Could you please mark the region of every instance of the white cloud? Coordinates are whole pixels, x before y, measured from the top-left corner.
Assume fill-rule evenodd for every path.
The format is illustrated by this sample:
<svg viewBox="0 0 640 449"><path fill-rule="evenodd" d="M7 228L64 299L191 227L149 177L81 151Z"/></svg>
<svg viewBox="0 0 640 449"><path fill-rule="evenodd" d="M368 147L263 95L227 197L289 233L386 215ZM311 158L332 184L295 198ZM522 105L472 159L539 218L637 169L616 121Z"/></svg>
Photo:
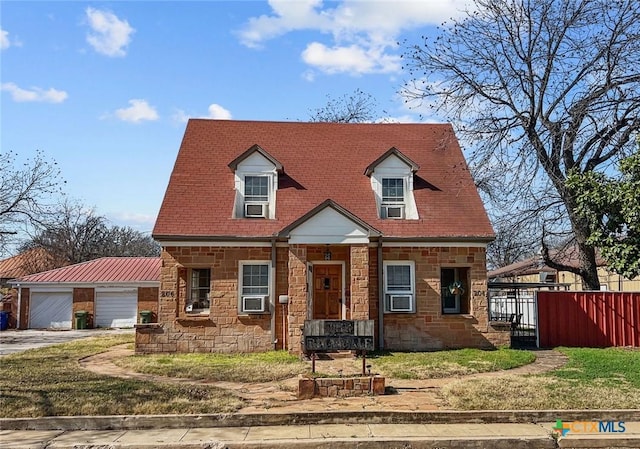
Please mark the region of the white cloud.
<svg viewBox="0 0 640 449"><path fill-rule="evenodd" d="M131 40L131 36L135 31L126 20L122 20L112 13L107 11L102 11L90 7L85 10L91 31L87 36L87 42L99 53L112 57L121 57L126 55L126 48L129 44Z"/></svg>
<svg viewBox="0 0 640 449"><path fill-rule="evenodd" d="M428 25L435 25L454 17L458 17L465 8L470 7L471 0L408 1L378 1L344 0L338 3L329 3L332 7L324 7L321 0L292 1L288 0L269 0L273 14L251 18L238 33L241 42L248 47L259 47L269 40L294 31L309 30L331 35L333 42L327 45L316 42L308 43L302 55L304 61L316 68L327 73L349 72L353 74L368 73L387 73L399 71L400 65L397 55L393 54L400 32ZM352 56L358 59L350 64L344 59Z"/></svg>
<svg viewBox="0 0 640 449"><path fill-rule="evenodd" d="M191 118L202 118L224 120L229 120L233 118L231 112L219 104L213 103L208 108L208 115L204 116L200 115L191 115L180 109L176 110L172 117L174 121L181 123L185 123Z"/></svg>
<svg viewBox="0 0 640 449"><path fill-rule="evenodd" d="M309 44L302 54L303 60L308 64L330 74L343 72L356 74L373 73L389 73L399 71L401 67L399 56L385 54L383 48L364 48L355 44L348 46L329 48L320 43L314 42Z"/></svg>
<svg viewBox="0 0 640 449"><path fill-rule="evenodd" d="M146 100L140 99L131 99L129 101L130 107L118 109L115 112L116 117L121 120L127 122L138 123L142 121L156 121L159 117L157 112L153 107L148 104Z"/></svg>
<svg viewBox="0 0 640 449"><path fill-rule="evenodd" d="M37 87L32 87L29 89L25 89L21 88L14 83L9 82L1 84L1 90L9 92L11 95L13 100L17 102L37 102L60 103L64 102L68 96L67 92L51 88L47 90Z"/></svg>
<svg viewBox="0 0 640 449"><path fill-rule="evenodd" d="M422 123L421 119L413 115L405 114L398 116L389 116L376 120L377 123Z"/></svg>
<svg viewBox="0 0 640 449"><path fill-rule="evenodd" d="M187 123L190 116L184 111L185 110L177 109L175 113L172 115L172 119L176 122L181 123Z"/></svg>
<svg viewBox="0 0 640 449"><path fill-rule="evenodd" d="M231 120L232 116L231 112L219 105L214 103L209 106L208 109L209 114L207 118L225 120Z"/></svg>
<svg viewBox="0 0 640 449"><path fill-rule="evenodd" d="M12 45L11 44L9 37L9 32L4 30L0 28L0 49L3 50L8 48Z"/></svg>
<svg viewBox="0 0 640 449"><path fill-rule="evenodd" d="M124 212L114 212L109 214L110 221L114 222L120 226L129 226L143 232L152 229L155 222L156 217L152 215L138 213Z"/></svg>

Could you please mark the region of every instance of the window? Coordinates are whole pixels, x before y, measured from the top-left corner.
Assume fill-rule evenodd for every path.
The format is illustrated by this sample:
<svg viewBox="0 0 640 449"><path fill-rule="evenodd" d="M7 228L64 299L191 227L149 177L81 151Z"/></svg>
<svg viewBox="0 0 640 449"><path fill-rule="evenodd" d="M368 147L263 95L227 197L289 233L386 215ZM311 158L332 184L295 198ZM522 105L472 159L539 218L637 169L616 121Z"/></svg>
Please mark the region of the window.
<svg viewBox="0 0 640 449"><path fill-rule="evenodd" d="M244 181L244 197L245 201L244 208L244 217L249 218L266 218L268 215L269 191L269 177L265 176L245 176Z"/></svg>
<svg viewBox="0 0 640 449"><path fill-rule="evenodd" d="M240 299L239 310L243 313L261 313L266 311L268 302L267 301L269 294L269 264L264 262L240 262Z"/></svg>
<svg viewBox="0 0 640 449"><path fill-rule="evenodd" d="M245 176L245 200L247 203L254 202L268 202L268 184L269 178L266 176Z"/></svg>
<svg viewBox="0 0 640 449"><path fill-rule="evenodd" d="M382 178L382 193L381 214L381 218L396 219L400 219L404 218L405 212L404 204L405 200L404 195L404 183L402 178Z"/></svg>
<svg viewBox="0 0 640 449"><path fill-rule="evenodd" d="M469 313L469 269L465 267L463 268L441 268L441 290L442 312L445 314L452 314Z"/></svg>
<svg viewBox="0 0 640 449"><path fill-rule="evenodd" d="M382 203L404 203L404 194L403 179L399 178L383 178L382 181Z"/></svg>
<svg viewBox="0 0 640 449"><path fill-rule="evenodd" d="M414 265L412 261L390 261L384 263L384 283L385 305L385 312L392 313L406 313L415 311L415 278Z"/></svg>
<svg viewBox="0 0 640 449"><path fill-rule="evenodd" d="M211 269L195 269L195 268L191 270L191 274L189 280L189 293L187 301L186 310L188 312L195 313L208 312L210 308L210 301L209 296L211 284Z"/></svg>

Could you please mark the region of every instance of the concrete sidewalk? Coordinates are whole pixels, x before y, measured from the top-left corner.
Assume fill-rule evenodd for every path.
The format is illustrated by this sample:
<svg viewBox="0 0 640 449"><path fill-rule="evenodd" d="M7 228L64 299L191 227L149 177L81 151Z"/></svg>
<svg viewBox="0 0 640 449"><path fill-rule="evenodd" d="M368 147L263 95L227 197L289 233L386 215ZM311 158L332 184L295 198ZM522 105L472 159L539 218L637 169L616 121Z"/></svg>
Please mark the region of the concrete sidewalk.
<svg viewBox="0 0 640 449"><path fill-rule="evenodd" d="M577 426L564 437L557 440L552 429L557 423L468 423L446 424L378 424L370 423L277 425L229 427L159 428L132 430L0 430L0 448L23 449L88 449L92 448L111 449L187 449L240 448L244 449L276 447L280 449L293 448L329 448L334 449L359 448L449 448L498 448L502 449L539 448L640 448L640 422L624 422L624 432L614 433L591 433L586 425L583 433Z"/></svg>

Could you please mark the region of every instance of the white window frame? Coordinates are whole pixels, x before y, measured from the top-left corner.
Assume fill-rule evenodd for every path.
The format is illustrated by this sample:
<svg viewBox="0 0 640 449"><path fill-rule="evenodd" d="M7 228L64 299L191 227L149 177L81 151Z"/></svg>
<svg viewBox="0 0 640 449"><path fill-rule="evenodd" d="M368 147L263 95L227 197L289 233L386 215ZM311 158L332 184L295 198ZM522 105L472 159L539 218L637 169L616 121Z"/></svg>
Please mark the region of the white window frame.
<svg viewBox="0 0 640 449"><path fill-rule="evenodd" d="M245 173L242 179L242 193L244 200L244 218L269 218L269 204L271 203L272 193L271 185L273 176L270 174ZM266 180L267 192L266 199L247 199L246 188L247 178L262 178ZM254 205L259 205L262 209L262 214L258 215L247 215L247 206L252 206Z"/></svg>
<svg viewBox="0 0 640 449"><path fill-rule="evenodd" d="M211 267L189 267L187 273L187 298L185 306L185 311L189 314L209 314L211 307L211 301L210 294L213 280L212 271ZM209 271L209 286L207 294L206 292L207 299L209 302L209 308L193 308L193 289L194 291L193 282L193 274L194 270L205 270ZM198 290L203 290L203 287L199 287Z"/></svg>
<svg viewBox="0 0 640 449"><path fill-rule="evenodd" d="M406 200L406 181L404 177L398 177L386 176L381 179L381 192L382 204L404 204ZM388 200L390 199L385 200L384 193L384 183L389 180L400 180L402 184L402 196L401 200ZM397 197L392 197L395 198Z"/></svg>
<svg viewBox="0 0 640 449"><path fill-rule="evenodd" d="M238 277L238 313L241 315L246 315L258 313L269 313L269 300L272 289L271 268L271 262L266 260L247 260L239 262ZM245 287L243 284L244 276L244 267L252 265L262 265L267 267L267 291L265 294L247 293L243 292ZM255 310L245 310L244 306L246 298L256 298L261 296L263 308L259 311Z"/></svg>
<svg viewBox="0 0 640 449"><path fill-rule="evenodd" d="M410 260L401 260L397 261L383 261L383 278L384 300L384 313L415 313L416 309L416 297L415 293L416 289L415 262ZM394 290L389 288L388 283L388 266L409 266L410 270L410 290ZM409 309L403 310L392 310L392 296L410 296L410 305Z"/></svg>
<svg viewBox="0 0 640 449"><path fill-rule="evenodd" d="M269 203L270 193L270 175L266 174L244 174L243 190L246 203L257 204ZM250 199L252 200L247 199L246 189L247 185L247 178L263 178L266 182L267 191L264 199Z"/></svg>
<svg viewBox="0 0 640 449"><path fill-rule="evenodd" d="M407 178L400 176L382 176L380 185L381 191L381 207L380 214L381 218L386 219L396 220L405 218L405 211L407 195ZM402 196L401 200L393 200L385 199L384 194L384 186L385 180L400 180L402 184ZM388 208L400 208L400 215L396 217L395 216L391 217L388 214Z"/></svg>

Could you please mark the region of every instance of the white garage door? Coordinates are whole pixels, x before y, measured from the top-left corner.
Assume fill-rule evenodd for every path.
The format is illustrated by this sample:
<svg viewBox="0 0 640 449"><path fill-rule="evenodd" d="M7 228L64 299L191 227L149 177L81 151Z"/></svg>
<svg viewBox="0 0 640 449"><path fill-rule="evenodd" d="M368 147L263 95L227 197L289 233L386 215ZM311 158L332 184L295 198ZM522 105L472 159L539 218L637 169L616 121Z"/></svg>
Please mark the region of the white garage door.
<svg viewBox="0 0 640 449"><path fill-rule="evenodd" d="M29 327L34 329L45 328L72 329L72 292L32 292L30 298L29 319Z"/></svg>
<svg viewBox="0 0 640 449"><path fill-rule="evenodd" d="M132 290L112 292L106 291L96 291L95 306L95 323L97 327L106 327L121 328L132 327L136 324L137 310L137 290Z"/></svg>

